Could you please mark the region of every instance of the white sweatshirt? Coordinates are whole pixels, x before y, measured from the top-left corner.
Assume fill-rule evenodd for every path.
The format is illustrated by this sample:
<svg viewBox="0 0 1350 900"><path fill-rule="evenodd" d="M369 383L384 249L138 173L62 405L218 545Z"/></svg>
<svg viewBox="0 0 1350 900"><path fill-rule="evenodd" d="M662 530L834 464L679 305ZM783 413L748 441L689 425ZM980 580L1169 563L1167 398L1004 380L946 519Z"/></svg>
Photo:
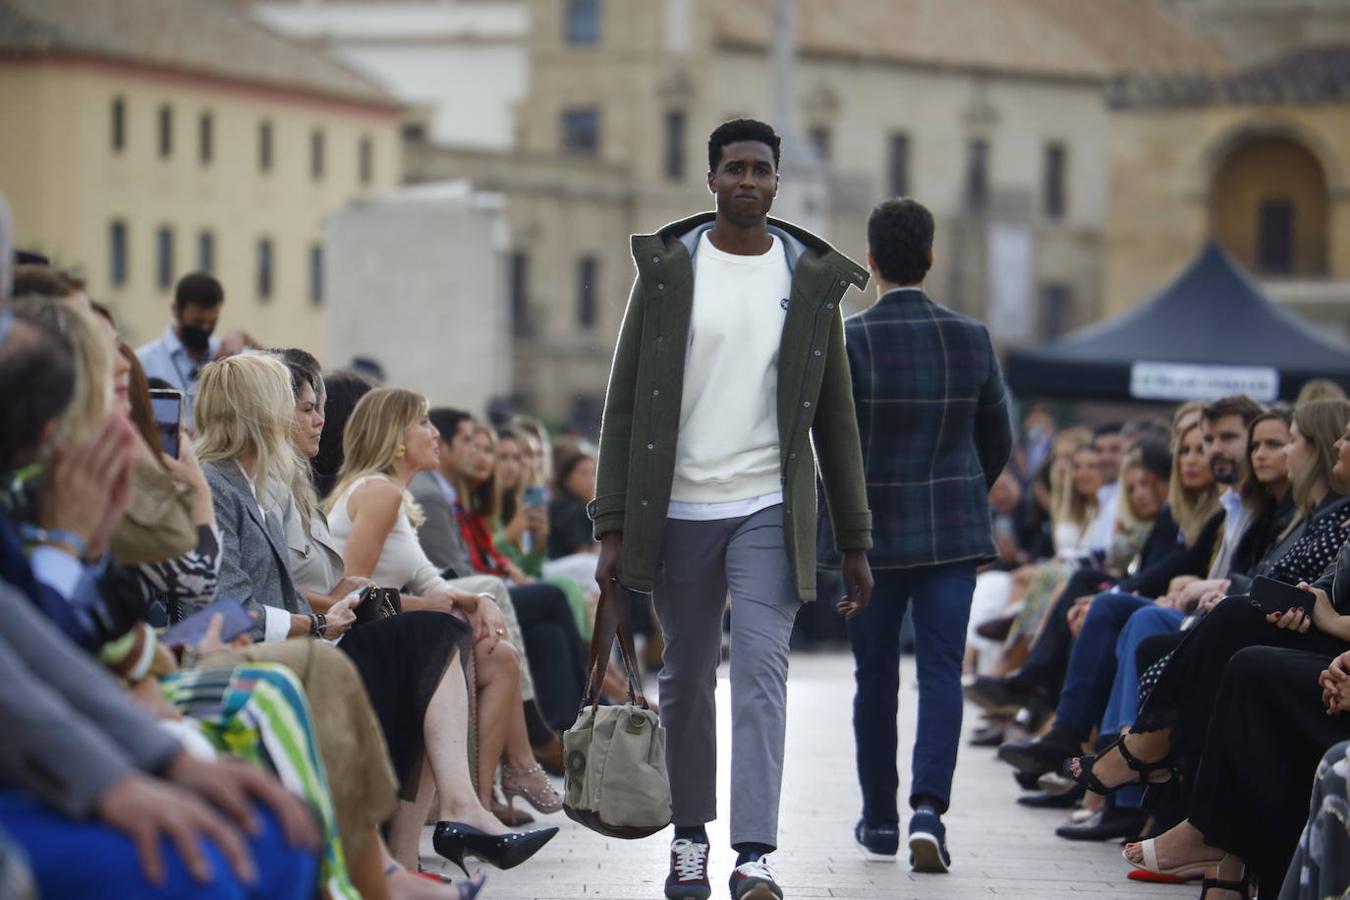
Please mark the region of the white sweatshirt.
<svg viewBox="0 0 1350 900"><path fill-rule="evenodd" d="M697 506L731 504L720 509L733 515L747 515L756 509L743 507L746 500L760 509L781 501L780 453L777 414L778 353L792 283L784 248L776 235L769 252L758 256L733 255L718 250L704 233L697 248L689 345L684 374L680 424L670 514L673 518L702 517Z"/></svg>

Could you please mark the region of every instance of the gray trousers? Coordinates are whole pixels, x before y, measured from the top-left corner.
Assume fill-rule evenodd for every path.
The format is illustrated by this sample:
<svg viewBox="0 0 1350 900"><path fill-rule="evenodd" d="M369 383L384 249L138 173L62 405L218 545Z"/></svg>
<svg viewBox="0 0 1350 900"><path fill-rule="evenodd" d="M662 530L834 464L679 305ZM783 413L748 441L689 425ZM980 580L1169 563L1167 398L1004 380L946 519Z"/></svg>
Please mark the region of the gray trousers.
<svg viewBox="0 0 1350 900"><path fill-rule="evenodd" d="M667 757L672 793L674 825L697 826L716 819L716 671L720 660L721 628L728 592L731 598L732 791L730 836L733 844L752 842L776 846L784 751L789 640L799 605L784 544L782 505L742 518L705 522L668 520L652 597L665 640L664 665L659 677L661 721L667 731Z"/></svg>

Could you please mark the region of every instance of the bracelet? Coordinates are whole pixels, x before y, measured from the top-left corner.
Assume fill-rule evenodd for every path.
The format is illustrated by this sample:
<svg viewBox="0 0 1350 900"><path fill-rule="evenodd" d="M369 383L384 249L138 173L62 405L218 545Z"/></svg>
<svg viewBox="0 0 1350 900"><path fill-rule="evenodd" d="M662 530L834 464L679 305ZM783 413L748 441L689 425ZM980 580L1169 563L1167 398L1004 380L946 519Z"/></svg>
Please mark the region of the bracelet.
<svg viewBox="0 0 1350 900"><path fill-rule="evenodd" d="M326 628L326 617L322 614L310 614L311 628L311 636L322 639Z"/></svg>
<svg viewBox="0 0 1350 900"><path fill-rule="evenodd" d="M37 526L32 523L25 522L20 525L20 534L24 541L31 544L38 544L68 548L76 559L83 559L87 548L85 540L78 534L72 531L61 529L45 529Z"/></svg>

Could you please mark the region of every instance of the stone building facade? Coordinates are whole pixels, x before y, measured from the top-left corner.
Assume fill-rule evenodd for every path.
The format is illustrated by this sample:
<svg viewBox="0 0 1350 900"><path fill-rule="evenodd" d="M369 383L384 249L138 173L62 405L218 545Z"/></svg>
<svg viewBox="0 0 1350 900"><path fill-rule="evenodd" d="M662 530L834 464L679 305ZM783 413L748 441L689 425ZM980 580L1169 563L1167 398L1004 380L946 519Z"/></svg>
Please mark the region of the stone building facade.
<svg viewBox="0 0 1350 900"><path fill-rule="evenodd" d="M1000 343L1035 341L1099 317L1101 240L1107 213L1108 110L1102 88L1112 76L1131 71L1222 70L1224 57L1151 4L1128 0L895 0L801 0L793 109L806 146L824 162L824 208L816 211L829 240L860 261L865 254L865 219L874 203L904 193L929 204L938 219L937 266L928 287L940 301L989 320ZM751 0L731 6L708 0L663 0L634 4L605 0L530 0L529 87L517 110L517 146L507 154L422 145L407 147L408 178L416 181L463 177L506 198L513 243L507 262L515 343L515 380L522 403L553 417L589 418L598 406L632 275L627 238L712 205L705 186L707 133L736 114L772 119L777 102L772 56L773 0ZM788 178L781 187L785 197L797 187ZM852 291L854 309L868 299Z"/></svg>

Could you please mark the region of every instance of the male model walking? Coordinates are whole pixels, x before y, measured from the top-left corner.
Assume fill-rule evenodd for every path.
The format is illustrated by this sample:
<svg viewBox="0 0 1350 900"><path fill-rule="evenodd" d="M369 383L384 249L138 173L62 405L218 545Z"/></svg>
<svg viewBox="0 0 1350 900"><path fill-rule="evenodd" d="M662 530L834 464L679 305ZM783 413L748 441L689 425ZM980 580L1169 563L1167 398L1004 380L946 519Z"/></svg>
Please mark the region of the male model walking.
<svg viewBox="0 0 1350 900"><path fill-rule="evenodd" d="M941 817L948 808L962 716L961 664L977 565L996 558L987 494L1010 457L1012 437L1004 386L985 326L935 303L921 289L933 260L934 219L927 209L910 198L882 202L868 221L869 267L876 280L878 299L872 307L846 321L845 330L871 508L874 513L872 564L876 571L875 601L847 624L855 661L854 727L864 812L854 835L867 853L893 859L899 844L897 729L901 621L912 601L919 692L918 729L913 753L909 837L912 864L916 870L946 872L950 864Z"/></svg>
<svg viewBox="0 0 1350 900"><path fill-rule="evenodd" d="M660 693L676 828L665 895L672 898L709 898L707 823L716 817L716 726L714 694L725 603L731 597L732 780L731 839L738 856L729 884L733 900L770 900L784 896L763 857L775 850L783 762L789 638L800 601L815 599L817 469L823 481L848 591L836 607L847 617L865 609L872 586L866 557L871 527L839 303L849 285L865 286L867 273L822 240L788 223L767 217L778 187L779 138L766 123L741 119L724 123L710 135L708 186L717 208L631 240L637 275L619 336L605 402L598 461L597 496L590 509L601 548L596 580L651 594L666 639Z"/></svg>

